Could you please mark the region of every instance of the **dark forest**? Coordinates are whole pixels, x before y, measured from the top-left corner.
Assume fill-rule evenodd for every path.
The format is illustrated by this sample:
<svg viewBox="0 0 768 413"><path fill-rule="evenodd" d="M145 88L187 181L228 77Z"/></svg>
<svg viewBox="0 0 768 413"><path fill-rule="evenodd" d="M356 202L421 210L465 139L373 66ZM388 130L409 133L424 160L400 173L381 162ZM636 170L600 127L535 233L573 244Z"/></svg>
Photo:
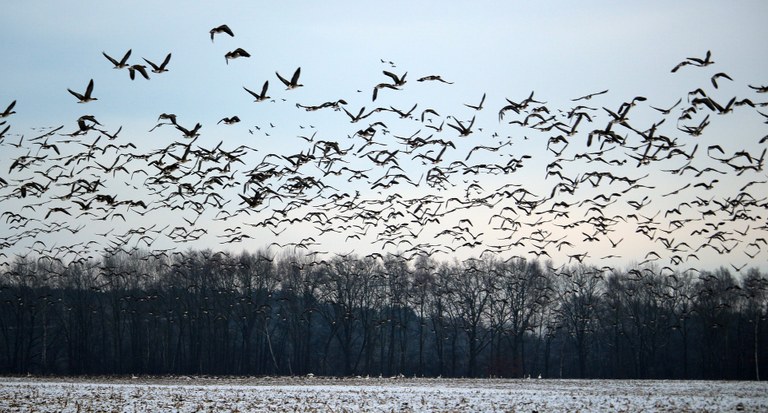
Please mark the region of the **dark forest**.
<svg viewBox="0 0 768 413"><path fill-rule="evenodd" d="M0 373L48 375L274 375L500 377L708 379L759 380L768 359L766 312L768 278L756 268L735 276L727 269L675 271L641 264L621 271L577 264L554 267L551 262L488 258L440 263L424 255L408 262L392 254L379 259L338 254L330 260L315 261L303 254L270 256L262 252L233 254L206 250L153 254L137 250L66 265L48 258L16 257L0 280Z"/></svg>

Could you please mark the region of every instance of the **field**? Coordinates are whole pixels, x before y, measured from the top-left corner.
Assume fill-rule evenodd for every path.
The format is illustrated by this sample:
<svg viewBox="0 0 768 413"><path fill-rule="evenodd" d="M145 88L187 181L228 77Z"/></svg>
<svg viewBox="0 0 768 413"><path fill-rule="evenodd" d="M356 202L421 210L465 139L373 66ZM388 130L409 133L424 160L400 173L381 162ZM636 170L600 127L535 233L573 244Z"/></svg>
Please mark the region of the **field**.
<svg viewBox="0 0 768 413"><path fill-rule="evenodd" d="M339 379L307 377L295 378L210 378L188 377L158 378L25 378L0 378L0 412L301 412L576 412L635 411L704 412L738 411L751 412L768 411L768 386L765 382L572 380L418 379L396 378L369 378Z"/></svg>

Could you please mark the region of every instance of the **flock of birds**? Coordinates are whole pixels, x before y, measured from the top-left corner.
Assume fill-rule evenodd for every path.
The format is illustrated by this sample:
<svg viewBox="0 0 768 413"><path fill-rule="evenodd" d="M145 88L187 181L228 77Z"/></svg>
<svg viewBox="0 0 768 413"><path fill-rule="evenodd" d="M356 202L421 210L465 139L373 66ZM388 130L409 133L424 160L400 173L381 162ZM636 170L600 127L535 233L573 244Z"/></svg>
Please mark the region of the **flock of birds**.
<svg viewBox="0 0 768 413"><path fill-rule="evenodd" d="M696 267L705 254L718 254L736 271L768 259L768 175L764 172L767 136L746 143L733 140L705 143L706 129L726 116L753 110L752 118L768 123L760 98L768 86L749 86L753 94L724 100L717 96L729 75L720 71L710 77L711 85L693 90L669 106L651 106L645 96L636 96L613 109L594 103L609 93L607 89L572 99L570 109L555 109L529 92L520 99L507 98L499 110L496 132L475 123L480 113L489 110L485 92L478 100L460 105L459 115L442 115L440 110L412 102L404 109L374 103L412 86L408 73L394 74L397 65L382 58L383 78L371 87L370 107L351 108L349 97L316 104L292 102L299 111L327 113L353 125L345 138L321 138L325 133L311 125L298 125L304 132L294 138L284 135L283 153L263 153L255 135L274 136L277 126L247 126L249 144L203 144L203 123L182 124L175 113L161 113L148 133L175 128L179 138L160 148L140 148L118 128L113 132L91 115L80 116L73 131L64 126L35 128L32 138L11 131L16 100L0 112L0 162L6 162L0 177L0 269L18 258L48 259L64 263L92 261L100 256L143 249L158 257L176 253L183 246L196 241L297 250L319 262L327 256L364 255L375 260L394 255L409 261L417 256L529 258L560 259L562 264L591 263L608 269L614 262L649 264L673 270ZM159 65L143 58L147 65L130 63L130 49L119 60L102 53L116 70L127 70L131 79L172 72L171 52ZM242 87L255 103L281 104L289 100L271 98L268 79L258 91ZM688 57L672 69L672 73L714 65L710 51L704 58ZM83 92L67 89L82 105L97 100L98 92L91 78ZM287 92L302 87L300 66L290 78L274 73ZM440 75L428 74L415 79L428 87L452 87ZM236 35L226 24L210 29L210 38ZM225 62L251 57L245 49L237 48L225 54ZM222 117L215 127L239 127L240 115Z"/></svg>

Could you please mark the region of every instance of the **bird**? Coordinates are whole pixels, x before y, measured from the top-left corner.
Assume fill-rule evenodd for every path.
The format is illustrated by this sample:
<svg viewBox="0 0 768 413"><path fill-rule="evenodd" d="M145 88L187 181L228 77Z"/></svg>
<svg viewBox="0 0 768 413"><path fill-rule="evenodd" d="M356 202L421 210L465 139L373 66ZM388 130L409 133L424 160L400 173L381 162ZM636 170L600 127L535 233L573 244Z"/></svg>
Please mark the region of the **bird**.
<svg viewBox="0 0 768 413"><path fill-rule="evenodd" d="M198 136L199 136L199 129L200 129L202 125L198 122L192 130L189 130L175 123L174 124L177 129L183 133L185 137L190 138L194 138Z"/></svg>
<svg viewBox="0 0 768 413"><path fill-rule="evenodd" d="M264 83L260 94L252 91L245 87L243 87L245 90L255 98L255 102L259 102L264 101L270 98L271 97L267 96L267 91L269 86L269 82L265 81Z"/></svg>
<svg viewBox="0 0 768 413"><path fill-rule="evenodd" d="M732 81L734 80L729 76L726 73L720 72L718 73L717 73L711 77L711 82L717 90L718 86L717 79L721 78L725 78Z"/></svg>
<svg viewBox="0 0 768 413"><path fill-rule="evenodd" d="M439 81L448 84L453 84L453 82L450 82L445 80L439 75L428 75L417 79L418 82L431 81Z"/></svg>
<svg viewBox="0 0 768 413"><path fill-rule="evenodd" d="M380 83L375 86L372 93L372 101L375 101L377 98L379 89L387 88L395 90L400 90L397 86L392 84L386 83Z"/></svg>
<svg viewBox="0 0 768 413"><path fill-rule="evenodd" d="M483 108L483 104L485 100L486 96L486 93L484 93L479 104L477 106L468 104L463 104L466 106L470 108L474 109L478 111L482 109Z"/></svg>
<svg viewBox="0 0 768 413"><path fill-rule="evenodd" d="M298 67L295 71L290 81L287 80L280 75L277 71L275 72L280 81L286 86L287 90L295 89L304 85L297 83L301 72L301 67Z"/></svg>
<svg viewBox="0 0 768 413"><path fill-rule="evenodd" d="M94 85L93 79L91 79L88 84L84 94L81 94L73 91L70 89L66 89L79 100L78 103L86 103L92 101L97 100L97 98L91 97Z"/></svg>
<svg viewBox="0 0 768 413"><path fill-rule="evenodd" d="M682 102L682 98L678 98L680 99L672 106L666 109L658 108L659 107L650 106L651 108L656 110L660 112L665 115L667 115L676 107Z"/></svg>
<svg viewBox="0 0 768 413"><path fill-rule="evenodd" d="M171 53L168 53L163 62L159 65L157 65L149 60L145 58L143 58L144 61L149 64L152 68L152 72L155 73L160 73L167 72L166 66L167 66L171 58Z"/></svg>
<svg viewBox="0 0 768 413"><path fill-rule="evenodd" d="M130 66L126 63L131 54L132 50L130 48L124 55L122 59L119 61L111 57L104 52L101 53L114 65L114 69L121 69L129 67Z"/></svg>
<svg viewBox="0 0 768 413"><path fill-rule="evenodd" d="M232 124L240 122L240 118L237 116L233 116L231 117L227 117L223 118L217 122L217 124L224 123L228 125L232 125Z"/></svg>
<svg viewBox="0 0 768 413"><path fill-rule="evenodd" d="M574 102L582 100L590 100L592 97L604 94L608 92L609 90L607 89L599 92L593 93L592 93L573 99L570 100Z"/></svg>
<svg viewBox="0 0 768 413"><path fill-rule="evenodd" d="M711 51L707 50L706 54L704 59L692 57L687 58L683 61L677 64L671 71L673 73L677 72L680 68L684 66L691 65L702 67L707 66L714 63L711 59Z"/></svg>
<svg viewBox="0 0 768 413"><path fill-rule="evenodd" d="M149 80L149 78L148 74L146 70L146 66L137 64L133 64L135 65L132 65L128 68L129 72L130 79L134 81L137 72L142 75L145 79Z"/></svg>
<svg viewBox="0 0 768 413"><path fill-rule="evenodd" d="M393 73L388 71L383 71L383 75L384 74L392 79L394 83L394 86L403 86L406 82L405 77L406 79L407 72L406 72L400 77Z"/></svg>
<svg viewBox="0 0 768 413"><path fill-rule="evenodd" d="M234 37L234 33L232 31L226 24L223 24L219 26L214 28L209 31L211 40L212 42L214 41L214 37L216 34L225 33L229 35L230 37Z"/></svg>
<svg viewBox="0 0 768 413"><path fill-rule="evenodd" d="M462 124L463 123L454 117L455 122L456 121L457 125L456 125L451 124L447 125L457 130L460 134L459 136L467 136L472 133L471 129L474 123L475 119L475 117L474 116L470 122L469 126L466 127Z"/></svg>
<svg viewBox="0 0 768 413"><path fill-rule="evenodd" d="M248 53L248 52L241 48L237 48L234 50L226 53L225 56L225 60L228 65L229 60L234 59L241 57L245 57L247 58L252 56Z"/></svg>
<svg viewBox="0 0 768 413"><path fill-rule="evenodd" d="M0 118L4 118L16 113L16 112L12 110L16 104L16 99L9 104L9 106L2 112L0 112Z"/></svg>

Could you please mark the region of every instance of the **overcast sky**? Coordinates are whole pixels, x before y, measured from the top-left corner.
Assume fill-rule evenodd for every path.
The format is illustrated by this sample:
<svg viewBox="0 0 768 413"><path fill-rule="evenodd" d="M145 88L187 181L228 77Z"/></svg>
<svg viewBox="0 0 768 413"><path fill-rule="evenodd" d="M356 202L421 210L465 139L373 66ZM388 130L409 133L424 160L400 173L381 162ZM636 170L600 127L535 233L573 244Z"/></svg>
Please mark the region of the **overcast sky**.
<svg viewBox="0 0 768 413"><path fill-rule="evenodd" d="M259 149L255 162L270 152L297 153L307 144L296 136L313 132L349 147L346 138L365 125L350 125L344 112L304 112L294 104L315 105L344 98L351 113L362 107L391 106L405 110L418 103L418 113L427 108L465 121L476 115L476 131L456 159L463 159L468 147L494 144L505 136L514 136L514 154L533 153L546 145L498 120L498 110L510 100L520 101L532 92L552 110L570 110L574 98L608 89L587 104L614 110L637 95L648 98L632 121L646 128L659 119L647 106L668 107L695 88L706 87L724 101L733 96L761 99L747 86L768 84L767 3L763 1L543 2L296 2L229 1L225 2L136 1L126 2L81 1L75 2L43 1L4 3L0 23L2 62L0 66L0 110L16 99L15 114L6 119L12 127L0 146L0 173L7 174L9 163L25 149L8 146L22 136L35 137L34 127L65 125L66 132L77 128L76 119L85 114L94 115L110 132L122 127L120 142L133 142L140 148L159 148L179 139L179 132L168 126L149 133L160 113L174 113L186 128L202 123L199 146L212 147L222 140L230 148L243 144ZM744 149L758 155L766 145L757 143L767 132L756 111L750 108L713 123L698 155L706 156L705 146L727 140L730 153ZM130 81L127 70L115 70L101 52L118 59L131 48L130 64L145 64L142 57L157 63L172 52L168 72ZM482 178L486 190L514 180L543 179L548 157L534 157L518 175ZM765 265L767 246L752 259L742 253L723 261L706 253L686 266ZM657 180L653 213L675 206L675 200L657 195L694 182L689 174L673 182ZM391 81L382 70L409 75L402 91L382 90L376 102L370 101L374 84ZM642 261L648 251L660 248L658 242L647 244L636 257L630 257L633 233L611 235L611 239L627 238L621 264ZM673 74L669 70L688 57L703 57L710 50L715 64L706 68L686 67ZM286 91L274 73L288 77L300 66L302 88ZM226 246L234 250L258 248L272 241L261 229L249 243ZM734 186L765 178L765 171L748 176L710 177ZM267 79L271 104L254 103L243 87L258 91ZM93 78L95 101L80 105L67 89L82 93ZM418 124L391 121L392 134L410 135L422 128ZM724 71L734 80L712 91L710 77ZM208 30L226 23L236 36L219 34L212 43ZM252 55L227 62L224 54L239 47ZM425 75L440 75L453 85L415 81ZM399 192L417 197L428 188L406 186ZM6 199L0 206L3 211L20 207L18 199ZM140 219L143 225L168 219L160 213ZM243 121L234 125L216 124L223 118L237 115ZM484 111L472 112L464 104L477 105L485 93ZM604 239L594 258L612 253ZM765 185L752 185L753 195L766 196ZM474 214L478 233L488 217ZM743 245L766 233L748 232ZM688 151L699 143L681 135ZM665 127L680 136L671 117ZM317 246L321 250L340 250L337 244ZM766 213L750 227L765 226ZM234 223L210 223L220 231ZM206 245L218 249L214 235ZM481 152L476 159L497 159ZM543 196L551 189L551 184L538 192ZM627 175L636 172L627 163ZM351 184L344 191L360 190ZM597 114L605 124L605 111ZM447 138L457 138L451 128Z"/></svg>

